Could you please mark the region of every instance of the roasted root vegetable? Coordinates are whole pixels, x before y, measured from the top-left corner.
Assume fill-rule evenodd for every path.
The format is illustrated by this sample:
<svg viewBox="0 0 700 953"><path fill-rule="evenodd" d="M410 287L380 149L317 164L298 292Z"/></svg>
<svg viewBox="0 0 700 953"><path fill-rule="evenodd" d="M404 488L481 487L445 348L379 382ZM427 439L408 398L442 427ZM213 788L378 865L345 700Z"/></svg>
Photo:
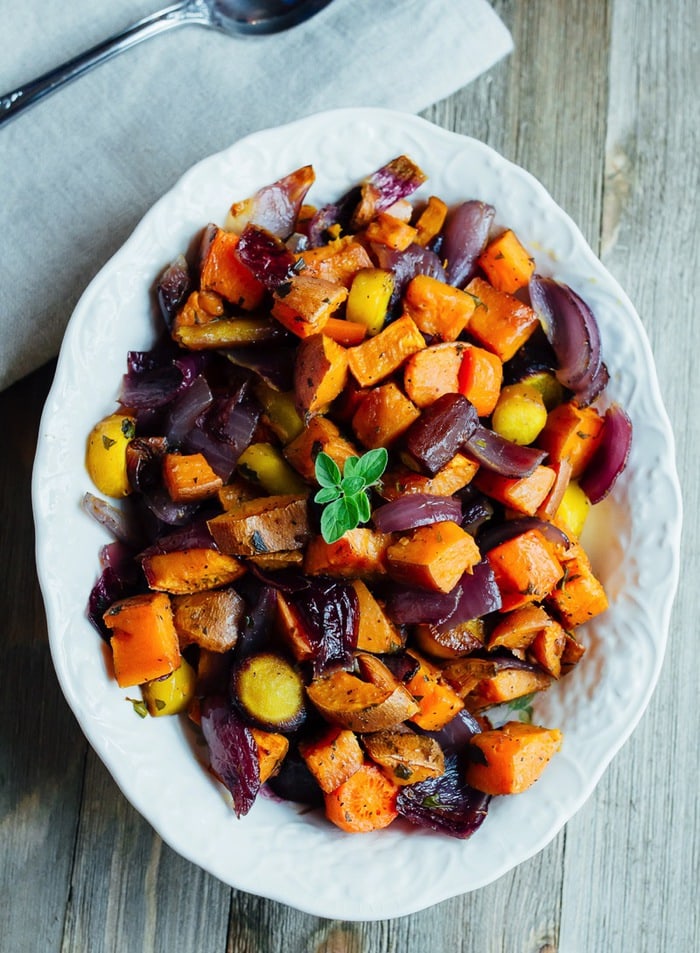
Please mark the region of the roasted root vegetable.
<svg viewBox="0 0 700 953"><path fill-rule="evenodd" d="M129 442L135 435L135 418L129 414L116 413L106 417L95 425L88 438L86 453L86 465L88 473L95 487L102 493L110 497L119 498L126 496L132 491L127 472L126 451Z"/></svg>
<svg viewBox="0 0 700 953"><path fill-rule="evenodd" d="M361 833L385 828L397 817L396 802L398 789L377 766L368 763L363 765L335 790L324 796L326 815L331 822L347 833Z"/></svg>
<svg viewBox="0 0 700 953"><path fill-rule="evenodd" d="M231 688L234 703L248 721L262 729L287 733L299 728L306 716L303 679L296 668L286 659L276 653L265 652L247 656L234 667Z"/></svg>
<svg viewBox="0 0 700 953"><path fill-rule="evenodd" d="M89 616L111 647L119 686L140 686L148 714L184 713L203 733L213 774L229 790L236 815L247 814L264 783L277 795L325 809L328 819L347 833L381 829L397 817L450 836L469 837L484 820L491 795L517 793L532 784L562 742L559 731L508 720L574 669L586 652L585 622L607 609L607 596L579 540L589 508L612 488L627 459L632 425L620 406L600 397L608 378L595 317L571 288L534 273L533 254L509 228L494 227L498 210L475 196L450 209L439 197L413 198L426 175L403 154L386 163L329 206L303 205L316 174L308 165L233 203L225 226L207 225L192 261L177 257L155 285L165 338L148 351L129 353L117 412L97 423L87 442L87 470L101 494L132 498L117 506L95 498L87 510L121 541L102 551L103 571L90 596Z"/></svg>
<svg viewBox="0 0 700 953"><path fill-rule="evenodd" d="M466 770L466 782L477 789L493 795L501 795L522 793L538 779L556 751L562 746L562 736L560 730L543 728L535 725L518 722L509 722L500 728L484 731L473 737L471 743L475 755Z"/></svg>
<svg viewBox="0 0 700 953"><path fill-rule="evenodd" d="M180 665L181 655L169 597L162 592L128 597L113 603L104 615L104 622L111 635L110 641L116 678L121 687L138 685L169 674Z"/></svg>

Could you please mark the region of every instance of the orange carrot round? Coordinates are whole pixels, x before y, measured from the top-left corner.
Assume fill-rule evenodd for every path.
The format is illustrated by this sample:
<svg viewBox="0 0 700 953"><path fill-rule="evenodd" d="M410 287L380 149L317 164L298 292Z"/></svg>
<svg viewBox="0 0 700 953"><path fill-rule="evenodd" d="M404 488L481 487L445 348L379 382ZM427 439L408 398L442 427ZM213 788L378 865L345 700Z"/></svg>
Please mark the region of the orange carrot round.
<svg viewBox="0 0 700 953"><path fill-rule="evenodd" d="M396 803L398 787L389 780L378 767L367 763L362 766L334 791L324 796L326 814L329 820L345 832L352 833L363 833L387 827L397 816Z"/></svg>

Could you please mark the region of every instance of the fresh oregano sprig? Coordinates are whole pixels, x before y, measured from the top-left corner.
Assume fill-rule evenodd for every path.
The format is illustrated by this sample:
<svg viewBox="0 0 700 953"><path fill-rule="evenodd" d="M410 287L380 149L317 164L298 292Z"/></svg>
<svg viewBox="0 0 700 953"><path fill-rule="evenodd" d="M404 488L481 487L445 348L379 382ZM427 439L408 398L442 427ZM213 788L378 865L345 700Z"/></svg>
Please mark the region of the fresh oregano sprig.
<svg viewBox="0 0 700 953"><path fill-rule="evenodd" d="M346 459L342 475L335 461L323 451L318 454L315 461L315 477L321 488L315 495L315 501L324 505L321 521L321 534L327 543L336 542L347 531L369 521L371 514L370 500L367 491L378 483L386 468L388 461L388 454L385 448L378 448L367 452L360 457L353 456Z"/></svg>

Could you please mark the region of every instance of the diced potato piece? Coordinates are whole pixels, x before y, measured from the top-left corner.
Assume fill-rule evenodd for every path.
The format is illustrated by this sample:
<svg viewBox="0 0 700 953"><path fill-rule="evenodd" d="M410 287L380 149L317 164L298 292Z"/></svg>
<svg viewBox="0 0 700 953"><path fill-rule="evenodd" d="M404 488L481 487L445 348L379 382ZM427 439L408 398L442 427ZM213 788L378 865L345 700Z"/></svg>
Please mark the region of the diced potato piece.
<svg viewBox="0 0 700 953"><path fill-rule="evenodd" d="M476 307L469 323L469 334L481 345L494 353L504 362L509 361L539 326L539 320L534 310L513 296L495 289L487 282L477 276L469 284L465 290L475 298Z"/></svg>
<svg viewBox="0 0 700 953"><path fill-rule="evenodd" d="M302 415L306 416L324 412L330 404L342 391L347 380L349 351L324 334L315 334L308 337L299 345L295 362L294 379L297 408Z"/></svg>
<svg viewBox="0 0 700 953"><path fill-rule="evenodd" d="M376 763L380 765L390 779L399 785L416 783L432 777L438 777L444 773L445 764L443 752L438 742L432 737L401 728L397 728L363 735L363 743L369 757Z"/></svg>
<svg viewBox="0 0 700 953"><path fill-rule="evenodd" d="M344 285L301 274L293 277L274 294L274 303L272 309L272 316L291 332L302 339L308 337L321 331L326 321L340 306L347 298L348 292Z"/></svg>
<svg viewBox="0 0 700 953"><path fill-rule="evenodd" d="M352 236L345 236L318 247L302 251L298 256L305 264L303 274L340 284L349 290L356 274L363 269L372 268L372 262L364 246Z"/></svg>
<svg viewBox="0 0 700 953"><path fill-rule="evenodd" d="M406 394L419 408L427 407L445 393L459 393L459 375L466 344L460 342L432 345L411 356L405 363L403 382Z"/></svg>
<svg viewBox="0 0 700 953"><path fill-rule="evenodd" d="M335 423L328 418L319 415L310 418L302 432L284 448L284 455L288 461L300 475L310 482L315 482L315 461L319 452L325 452L337 465L342 472L346 460L352 456L359 456L359 451L352 443L343 437Z"/></svg>
<svg viewBox="0 0 700 953"><path fill-rule="evenodd" d="M299 744L299 751L307 766L318 783L322 791L330 793L343 783L362 766L365 758L355 732L335 726L329 726L318 738L302 740Z"/></svg>
<svg viewBox="0 0 700 953"><path fill-rule="evenodd" d="M587 519L591 504L586 495L577 482L573 481L567 485L560 503L553 518L553 522L572 538L576 539L580 538Z"/></svg>
<svg viewBox="0 0 700 953"><path fill-rule="evenodd" d="M177 503L184 503L203 500L216 495L223 482L221 478L212 469L202 453L188 454L165 453L162 462L163 481L172 500Z"/></svg>
<svg viewBox="0 0 700 953"><path fill-rule="evenodd" d="M474 298L463 291L427 275L418 275L411 280L406 289L403 302L405 311L413 320L421 332L446 342L455 341L468 325L475 308Z"/></svg>
<svg viewBox="0 0 700 953"><path fill-rule="evenodd" d="M237 559L211 548L195 547L184 550L154 554L144 557L142 564L148 585L152 589L175 594L191 593L218 588L234 581L245 573L245 568Z"/></svg>
<svg viewBox="0 0 700 953"><path fill-rule="evenodd" d="M390 545L386 550L387 570L392 577L405 584L443 592L451 591L465 572L470 571L475 564L481 560L481 554L472 536L451 520L417 528Z"/></svg>
<svg viewBox="0 0 700 953"><path fill-rule="evenodd" d="M193 643L211 652L223 653L233 648L237 641L246 606L242 599L232 587L223 589L173 596L172 601L174 623L181 648Z"/></svg>
<svg viewBox="0 0 700 953"><path fill-rule="evenodd" d="M222 553L245 556L301 549L310 535L306 497L295 495L281 495L261 498L242 503L237 507L208 521L208 527Z"/></svg>
<svg viewBox="0 0 700 953"><path fill-rule="evenodd" d="M481 751L482 759L471 761L466 772L466 780L469 785L488 794L499 795L520 793L530 787L540 776L542 772L562 743L561 731L518 722L510 722L500 728L484 731L473 736L470 743Z"/></svg>
<svg viewBox="0 0 700 953"><path fill-rule="evenodd" d="M114 603L103 615L105 625L112 632L111 643L116 680L120 687L128 687L144 683L168 674L180 665L181 658L176 630L174 626L169 596L164 593L150 593L129 597Z"/></svg>
<svg viewBox="0 0 700 953"><path fill-rule="evenodd" d="M361 403L352 419L352 427L359 441L366 447L372 449L389 446L407 431L412 423L420 416L420 412L413 402L403 394L393 381L371 389Z"/></svg>
<svg viewBox="0 0 700 953"><path fill-rule="evenodd" d="M233 304L246 310L253 310L260 305L265 294L265 288L255 277L248 267L241 262L235 253L240 237L217 227L213 239L206 250L201 269L200 288L204 291L214 291Z"/></svg>
<svg viewBox="0 0 700 953"><path fill-rule="evenodd" d="M348 361L351 372L361 386L371 386L377 384L400 367L406 359L419 350L425 347L425 340L411 318L405 315L383 329L380 333L348 351Z"/></svg>
<svg viewBox="0 0 700 953"><path fill-rule="evenodd" d="M357 642L357 650L378 653L390 653L402 648L404 640L401 635L363 581L359 579L354 579L352 585L358 598L359 612Z"/></svg>
<svg viewBox="0 0 700 953"><path fill-rule="evenodd" d="M333 543L326 543L321 536L313 536L309 541L306 548L304 566L305 572L311 575L329 575L335 578L353 578L371 579L385 574L384 556L391 537L367 527L360 527L346 532L340 539Z"/></svg>
<svg viewBox="0 0 700 953"><path fill-rule="evenodd" d="M408 469L389 471L384 474L379 492L383 498L390 501L409 493L423 493L441 496L452 496L470 483L479 469L479 465L463 454L459 453L432 477L427 476Z"/></svg>

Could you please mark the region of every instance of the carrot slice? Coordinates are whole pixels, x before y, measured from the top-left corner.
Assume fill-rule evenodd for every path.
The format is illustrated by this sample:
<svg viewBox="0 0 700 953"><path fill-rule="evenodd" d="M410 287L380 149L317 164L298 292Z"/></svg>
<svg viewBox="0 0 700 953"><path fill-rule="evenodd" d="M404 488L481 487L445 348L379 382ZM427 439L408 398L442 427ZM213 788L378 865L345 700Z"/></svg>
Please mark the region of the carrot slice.
<svg viewBox="0 0 700 953"><path fill-rule="evenodd" d="M360 833L386 828L397 816L396 801L399 787L392 783L377 766L366 763L335 790L324 795L326 814L329 820L341 829L349 833Z"/></svg>

